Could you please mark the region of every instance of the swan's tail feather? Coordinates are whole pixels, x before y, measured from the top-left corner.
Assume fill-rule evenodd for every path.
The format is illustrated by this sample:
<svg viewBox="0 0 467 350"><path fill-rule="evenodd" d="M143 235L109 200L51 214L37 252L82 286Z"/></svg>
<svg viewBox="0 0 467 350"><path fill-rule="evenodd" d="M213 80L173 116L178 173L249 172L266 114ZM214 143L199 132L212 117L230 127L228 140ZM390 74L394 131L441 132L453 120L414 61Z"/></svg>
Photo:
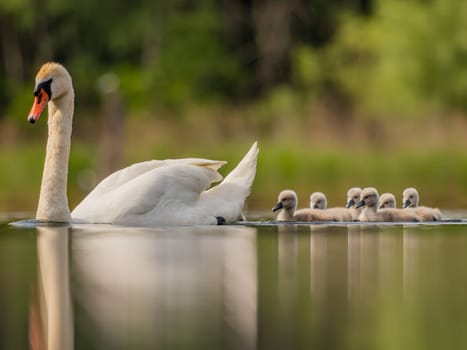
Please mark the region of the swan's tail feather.
<svg viewBox="0 0 467 350"><path fill-rule="evenodd" d="M250 190L256 174L256 168L257 158L259 150L258 147L257 142L254 142L250 149L237 166L227 175L222 183L235 183L244 186Z"/></svg>
<svg viewBox="0 0 467 350"><path fill-rule="evenodd" d="M255 142L247 153L235 168L225 178L219 185L213 187L204 193L202 197L206 200L210 207L215 206L216 216L223 216L228 223L238 221L242 216L242 212L246 199L251 192L251 188L256 174L256 167L258 152L257 142Z"/></svg>

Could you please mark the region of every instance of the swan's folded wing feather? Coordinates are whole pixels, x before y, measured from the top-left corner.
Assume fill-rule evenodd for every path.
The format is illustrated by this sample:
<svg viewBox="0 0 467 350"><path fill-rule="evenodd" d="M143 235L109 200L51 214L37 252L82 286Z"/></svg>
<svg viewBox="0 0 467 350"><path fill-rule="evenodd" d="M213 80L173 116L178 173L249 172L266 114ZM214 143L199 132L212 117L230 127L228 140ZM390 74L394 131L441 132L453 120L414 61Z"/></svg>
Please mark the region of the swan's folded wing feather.
<svg viewBox="0 0 467 350"><path fill-rule="evenodd" d="M78 205L72 213L72 218L93 222L111 223L119 221L129 215L143 215L158 207L164 207L175 204L183 206L189 205L198 199L200 193L207 189L213 182L222 181L222 176L214 169L222 166L223 162L210 161L198 159L163 160L156 164L135 164L140 168L136 169L125 168L121 174L115 173L101 183ZM143 170L146 165L146 171L135 171ZM155 161L144 162L150 163Z"/></svg>
<svg viewBox="0 0 467 350"><path fill-rule="evenodd" d="M213 170L217 170L227 162L223 161L211 160L195 158L185 158L182 159L151 160L134 164L119 170L113 173L104 179L95 187L91 193L100 194L104 194L120 187L125 183L132 181L136 178L152 171L155 169L171 165L191 165L209 168Z"/></svg>

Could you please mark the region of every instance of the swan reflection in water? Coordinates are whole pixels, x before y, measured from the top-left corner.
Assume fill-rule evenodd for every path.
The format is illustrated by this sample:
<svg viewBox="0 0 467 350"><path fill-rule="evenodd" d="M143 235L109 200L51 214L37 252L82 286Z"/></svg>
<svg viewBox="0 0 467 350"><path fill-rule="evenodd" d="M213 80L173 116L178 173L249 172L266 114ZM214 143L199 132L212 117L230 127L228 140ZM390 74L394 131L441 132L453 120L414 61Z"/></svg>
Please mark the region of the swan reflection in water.
<svg viewBox="0 0 467 350"><path fill-rule="evenodd" d="M37 233L38 281L37 286L37 300L32 303L30 311L30 329L29 334L31 349L65 350L73 349L73 317L70 287L69 264L69 234L70 228L66 226L46 227L36 227Z"/></svg>
<svg viewBox="0 0 467 350"><path fill-rule="evenodd" d="M30 306L30 341L32 349L115 348L163 348L242 349L341 348L349 342L357 347L387 348L387 339L400 339L400 348L427 349L425 339L431 339L433 333L424 331L423 326L427 321L445 335L438 340L445 342L455 338L452 348L463 348L466 340L458 325L466 320L465 290L467 285L465 275L467 240L463 227L448 226L388 225L281 225L262 229L244 226L163 228L151 229L101 226L41 227L37 228L38 269L37 296ZM453 307L460 310L460 322L452 316ZM381 338L381 326L387 335ZM408 328L411 335L404 341Z"/></svg>
<svg viewBox="0 0 467 350"><path fill-rule="evenodd" d="M37 243L39 262L39 301L40 325L34 327L34 306L31 313L31 343L41 338L47 349L73 349L73 319L76 340L90 342L105 348L140 346L170 348L192 344L206 348L220 348L225 342L233 349L256 349L257 296L256 229L240 226L211 227L207 226L144 229L99 225L77 225L72 228L60 227L38 227ZM71 247L71 265L72 276L71 294L68 260L68 248ZM74 297L75 318L72 311L70 295ZM67 229L71 232L69 246ZM36 335L40 329L42 337Z"/></svg>

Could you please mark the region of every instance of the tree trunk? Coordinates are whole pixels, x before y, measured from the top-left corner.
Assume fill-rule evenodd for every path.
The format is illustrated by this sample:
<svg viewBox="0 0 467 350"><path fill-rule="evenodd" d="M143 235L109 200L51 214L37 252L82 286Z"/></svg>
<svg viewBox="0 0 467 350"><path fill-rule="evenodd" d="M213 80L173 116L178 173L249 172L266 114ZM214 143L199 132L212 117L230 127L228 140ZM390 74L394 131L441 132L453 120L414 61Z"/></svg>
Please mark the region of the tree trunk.
<svg viewBox="0 0 467 350"><path fill-rule="evenodd" d="M290 30L290 6L287 1L273 0L254 0L252 10L253 25L258 58L256 72L258 81L261 88L266 89L271 86L286 79L289 72L289 53L291 45Z"/></svg>

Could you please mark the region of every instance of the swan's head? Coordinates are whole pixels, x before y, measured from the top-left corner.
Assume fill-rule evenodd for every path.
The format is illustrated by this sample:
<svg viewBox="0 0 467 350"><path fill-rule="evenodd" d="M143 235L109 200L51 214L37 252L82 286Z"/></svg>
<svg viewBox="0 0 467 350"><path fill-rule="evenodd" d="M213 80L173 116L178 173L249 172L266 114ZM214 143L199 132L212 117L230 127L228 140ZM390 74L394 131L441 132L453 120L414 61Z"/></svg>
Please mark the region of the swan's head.
<svg viewBox="0 0 467 350"><path fill-rule="evenodd" d="M378 203L378 209L389 208L396 208L396 200L395 196L391 193L383 193L380 197Z"/></svg>
<svg viewBox="0 0 467 350"><path fill-rule="evenodd" d="M361 190L362 192L361 188L355 187L351 188L350 188L347 193L347 202L346 206L347 208L351 208L355 206L360 200Z"/></svg>
<svg viewBox="0 0 467 350"><path fill-rule="evenodd" d="M283 209L287 211L290 210L295 211L295 210L297 206L297 197L296 193L292 190L285 190L279 193L277 204L272 208L273 213L274 212Z"/></svg>
<svg viewBox="0 0 467 350"><path fill-rule="evenodd" d="M326 209L327 205L327 199L324 193L320 192L315 192L310 195L310 208L315 209Z"/></svg>
<svg viewBox="0 0 467 350"><path fill-rule="evenodd" d="M363 189L360 196L360 201L355 208L359 208L364 206L371 207L375 207L377 204L379 199L379 195L377 190L376 189L372 187L368 187Z"/></svg>
<svg viewBox="0 0 467 350"><path fill-rule="evenodd" d="M39 118L49 101L57 100L73 91L72 82L71 77L66 69L61 64L53 62L49 62L42 65L36 76L35 82L34 95L35 96L33 105L28 117L28 121L31 123L35 123Z"/></svg>
<svg viewBox="0 0 467 350"><path fill-rule="evenodd" d="M414 207L418 207L419 197L418 191L415 188L411 187L412 188L406 188L403 192L403 208Z"/></svg>

